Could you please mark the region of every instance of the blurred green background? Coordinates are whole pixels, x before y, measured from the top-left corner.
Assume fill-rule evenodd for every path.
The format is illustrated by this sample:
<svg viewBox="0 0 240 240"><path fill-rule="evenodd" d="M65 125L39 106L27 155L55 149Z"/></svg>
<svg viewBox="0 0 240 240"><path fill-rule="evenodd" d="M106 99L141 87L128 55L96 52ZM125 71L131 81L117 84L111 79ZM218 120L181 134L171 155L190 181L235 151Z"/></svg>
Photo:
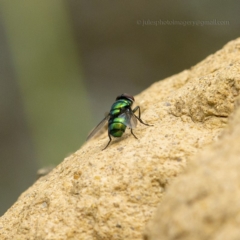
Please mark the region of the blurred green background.
<svg viewBox="0 0 240 240"><path fill-rule="evenodd" d="M36 173L39 168L58 164L67 156L78 149L84 142L89 131L104 117L104 113L108 111L116 96L124 92L135 95L154 82L179 72L192 66L220 48L229 41L239 37L240 21L239 17L240 7L239 1L196 1L192 0L172 1L159 1L133 0L129 1L111 0L106 1L46 0L37 1L29 0L0 0L0 216L15 202L18 196L36 180Z"/></svg>

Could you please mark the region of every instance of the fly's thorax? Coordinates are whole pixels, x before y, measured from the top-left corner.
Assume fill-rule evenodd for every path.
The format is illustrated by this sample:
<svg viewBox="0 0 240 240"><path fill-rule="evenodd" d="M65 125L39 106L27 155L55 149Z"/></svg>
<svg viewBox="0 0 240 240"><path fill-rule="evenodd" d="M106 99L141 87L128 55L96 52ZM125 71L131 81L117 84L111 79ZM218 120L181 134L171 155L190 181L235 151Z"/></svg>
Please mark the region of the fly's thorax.
<svg viewBox="0 0 240 240"><path fill-rule="evenodd" d="M125 131L126 127L125 123L125 119L124 118L120 118L116 117L117 118L113 118L109 120L109 122L108 126L109 132L112 136L117 137L121 137Z"/></svg>
<svg viewBox="0 0 240 240"><path fill-rule="evenodd" d="M129 108L131 107L133 102L129 100L125 99L120 99L118 100L113 104L111 108L110 113L113 116L117 116L123 112L125 110L123 109Z"/></svg>

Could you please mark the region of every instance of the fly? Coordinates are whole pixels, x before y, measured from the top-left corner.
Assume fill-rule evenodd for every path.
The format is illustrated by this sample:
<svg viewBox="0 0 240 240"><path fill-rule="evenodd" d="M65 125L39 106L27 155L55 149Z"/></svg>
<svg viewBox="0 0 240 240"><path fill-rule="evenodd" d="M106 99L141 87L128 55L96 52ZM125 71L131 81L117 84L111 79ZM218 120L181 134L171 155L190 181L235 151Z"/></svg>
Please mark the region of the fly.
<svg viewBox="0 0 240 240"><path fill-rule="evenodd" d="M133 132L133 129L136 128L138 121L147 126L153 126L143 122L141 118L141 113L140 108L141 107L137 106L133 109L131 108L135 100L133 96L124 93L117 97L116 100L111 107L110 111L106 117L97 125L87 137L87 141L90 139L101 130L108 121L108 133L109 141L106 146L103 150L105 150L109 145L112 140L111 136L116 137L121 137L125 131L127 126L131 131L132 136L133 135L137 140L137 138ZM138 116L134 114L138 111Z"/></svg>

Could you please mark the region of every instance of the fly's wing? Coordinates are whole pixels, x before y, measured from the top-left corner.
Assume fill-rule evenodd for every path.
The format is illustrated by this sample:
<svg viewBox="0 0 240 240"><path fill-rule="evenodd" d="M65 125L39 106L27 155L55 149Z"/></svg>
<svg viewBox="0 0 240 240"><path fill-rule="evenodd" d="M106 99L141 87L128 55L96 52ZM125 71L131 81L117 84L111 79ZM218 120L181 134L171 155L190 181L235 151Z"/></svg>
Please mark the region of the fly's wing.
<svg viewBox="0 0 240 240"><path fill-rule="evenodd" d="M86 141L90 140L91 138L101 130L108 121L110 117L109 113L98 125L94 128L88 136Z"/></svg>
<svg viewBox="0 0 240 240"><path fill-rule="evenodd" d="M132 129L136 128L138 120L137 122L137 119L134 114L130 109L127 109L126 111L118 116L120 118L124 118L125 120L125 122L126 126Z"/></svg>

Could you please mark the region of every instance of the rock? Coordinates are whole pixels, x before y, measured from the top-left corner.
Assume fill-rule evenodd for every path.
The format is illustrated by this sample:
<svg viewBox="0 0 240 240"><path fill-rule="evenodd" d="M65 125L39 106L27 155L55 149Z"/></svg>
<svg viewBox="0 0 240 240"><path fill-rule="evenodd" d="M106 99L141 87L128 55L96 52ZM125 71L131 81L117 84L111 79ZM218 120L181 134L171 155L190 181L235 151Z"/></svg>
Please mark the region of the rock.
<svg viewBox="0 0 240 240"><path fill-rule="evenodd" d="M190 239L190 236L205 237L216 233L217 226L225 226L219 236L226 236L229 230L233 230L232 234L236 233L233 223L224 220L226 215L228 220L236 214L238 210L237 197L231 197L238 189L237 162L230 164L230 157L226 160L225 150L234 155L234 138L228 145L225 138L218 140L228 126L228 118L233 113L240 87L240 38L227 44L224 48L190 69L154 84L136 97L136 101L141 107L143 120L155 126L149 127L139 124L134 131L138 141L128 132L120 139L114 140L106 150L101 151L109 141L106 132L85 144L80 150L68 157L46 176L40 178L36 183L20 196L18 200L0 219L0 233L1 239L131 239L141 239L146 224L151 218L159 202L161 203L153 221L148 227L145 234L145 239ZM224 167L229 172L228 179L224 177ZM192 156L198 156L202 151L204 155L194 160ZM206 152L203 150L212 145L211 149ZM184 173L186 164L190 165ZM224 213L222 207L226 208Z"/></svg>
<svg viewBox="0 0 240 240"><path fill-rule="evenodd" d="M226 128L218 141L212 144L205 150L190 159L189 164L185 172L169 187L154 216L148 225L143 239L148 240L169 239L200 240L209 239L213 240L236 239L240 239L240 233L239 229L240 223L240 189L239 185L240 179L240 149L239 145L240 139L240 99L239 95L240 83L240 64L239 57L236 58L232 57L230 65L218 70L215 78L211 76L210 92L216 92L212 96L208 95L204 100L205 104L209 98L213 100L209 104L214 103L212 108L206 111L206 105L201 106L195 103L199 101L199 91L195 100L188 92L187 94L197 108L200 107L202 114L191 114L191 107L185 108L180 103L176 115L184 113L198 120L206 119L206 112L210 113L210 116L216 116L220 119L224 118L230 114L235 104L235 109ZM231 52L239 52L240 47L239 45L240 41L237 40L227 44L223 50ZM226 101L221 97L217 100L214 96L226 96ZM222 50L216 54L221 55ZM204 94L203 90L200 94ZM208 77L206 82L209 82ZM232 103L228 105L227 102Z"/></svg>
<svg viewBox="0 0 240 240"><path fill-rule="evenodd" d="M145 234L145 240L150 240L167 239L171 240L176 239L181 240L210 240L240 239L240 233L239 229L240 223L240 166L240 149L239 145L240 139L240 104L237 104L235 111L227 129L223 133L220 140L204 151L193 158L186 170L169 188L157 210L153 219L149 224Z"/></svg>

